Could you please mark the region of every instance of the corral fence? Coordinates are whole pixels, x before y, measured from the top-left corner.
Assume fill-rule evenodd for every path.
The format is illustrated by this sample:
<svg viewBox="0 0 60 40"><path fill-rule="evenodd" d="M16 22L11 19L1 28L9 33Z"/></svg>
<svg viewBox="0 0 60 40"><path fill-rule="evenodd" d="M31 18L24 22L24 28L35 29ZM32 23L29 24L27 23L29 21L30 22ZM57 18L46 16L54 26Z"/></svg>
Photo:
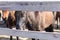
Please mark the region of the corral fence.
<svg viewBox="0 0 60 40"><path fill-rule="evenodd" d="M16 36L17 36L25 38L34 38L44 40L60 40L60 33L54 32L52 32L48 33L50 32L45 32L33 31L26 31L16 30L5 28L0 28L0 35L6 35L11 36L9 35Z"/></svg>
<svg viewBox="0 0 60 40"><path fill-rule="evenodd" d="M60 2L0 2L0 10L19 10L28 11L26 10L31 11L60 11ZM9 35L22 37L33 38L47 40L60 40L60 33L54 32L52 32L48 33L50 32L46 32L32 31L26 31L16 30L5 28L0 28L0 35L7 35L11 36Z"/></svg>

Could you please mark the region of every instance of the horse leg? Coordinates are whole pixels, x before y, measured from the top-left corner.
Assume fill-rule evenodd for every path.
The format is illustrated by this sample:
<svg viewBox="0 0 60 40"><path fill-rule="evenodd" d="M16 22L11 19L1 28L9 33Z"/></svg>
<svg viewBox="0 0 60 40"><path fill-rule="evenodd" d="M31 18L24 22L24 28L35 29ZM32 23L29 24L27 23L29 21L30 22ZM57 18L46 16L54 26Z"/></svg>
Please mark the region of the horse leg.
<svg viewBox="0 0 60 40"><path fill-rule="evenodd" d="M10 36L10 40L13 40L13 38L14 37Z"/></svg>
<svg viewBox="0 0 60 40"><path fill-rule="evenodd" d="M10 40L13 40L12 36L10 36ZM12 29L11 27L10 29Z"/></svg>
<svg viewBox="0 0 60 40"><path fill-rule="evenodd" d="M16 39L19 40L19 38L20 37L16 36Z"/></svg>
<svg viewBox="0 0 60 40"><path fill-rule="evenodd" d="M18 35L17 38L16 36L17 40L19 40L19 39ZM17 30L18 30L18 29L17 28Z"/></svg>
<svg viewBox="0 0 60 40"><path fill-rule="evenodd" d="M34 39L32 38L32 40L36 40Z"/></svg>
<svg viewBox="0 0 60 40"><path fill-rule="evenodd" d="M10 36L10 40L12 40L12 36Z"/></svg>
<svg viewBox="0 0 60 40"><path fill-rule="evenodd" d="M10 40L13 40L12 36L10 36Z"/></svg>
<svg viewBox="0 0 60 40"><path fill-rule="evenodd" d="M7 23L6 22L6 26L10 28L11 29L13 28ZM12 36L10 36L10 40L12 40Z"/></svg>
<svg viewBox="0 0 60 40"><path fill-rule="evenodd" d="M19 39L18 35L17 38L16 36L17 40L19 40ZM17 31L19 28L16 27Z"/></svg>

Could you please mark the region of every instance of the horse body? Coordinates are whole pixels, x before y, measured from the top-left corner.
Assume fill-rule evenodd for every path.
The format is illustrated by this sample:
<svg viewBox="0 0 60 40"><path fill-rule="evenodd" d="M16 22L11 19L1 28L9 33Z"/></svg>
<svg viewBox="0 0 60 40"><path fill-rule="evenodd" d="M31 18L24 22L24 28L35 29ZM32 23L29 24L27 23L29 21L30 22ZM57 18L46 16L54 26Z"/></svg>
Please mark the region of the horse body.
<svg viewBox="0 0 60 40"><path fill-rule="evenodd" d="M43 31L45 28L50 27L48 26L54 23L54 17L52 13L53 12L42 11L44 12L36 12L39 14L35 14L35 12L27 12L27 20L29 21L30 25L34 25L32 26L30 26L32 29L36 31L37 30ZM31 29L29 27L27 28Z"/></svg>
<svg viewBox="0 0 60 40"><path fill-rule="evenodd" d="M43 12L39 14L42 16L40 20L41 20L40 25L42 26L40 26L42 29L43 30L48 27L52 24L54 23L54 18L53 13L48 11L47 13L47 11L43 11Z"/></svg>

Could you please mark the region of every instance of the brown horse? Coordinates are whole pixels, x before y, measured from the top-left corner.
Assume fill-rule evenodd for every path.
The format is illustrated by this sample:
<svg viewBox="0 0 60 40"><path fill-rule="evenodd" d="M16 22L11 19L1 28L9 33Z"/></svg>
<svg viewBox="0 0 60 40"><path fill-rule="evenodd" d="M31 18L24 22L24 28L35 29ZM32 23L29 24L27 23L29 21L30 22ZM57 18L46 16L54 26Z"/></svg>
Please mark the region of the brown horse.
<svg viewBox="0 0 60 40"><path fill-rule="evenodd" d="M15 19L14 12L16 11L12 11L4 10L1 12L3 12L3 16L2 16L4 21L5 21L6 24L8 28L12 29L14 27L15 23ZM12 36L10 36L10 40L12 40Z"/></svg>

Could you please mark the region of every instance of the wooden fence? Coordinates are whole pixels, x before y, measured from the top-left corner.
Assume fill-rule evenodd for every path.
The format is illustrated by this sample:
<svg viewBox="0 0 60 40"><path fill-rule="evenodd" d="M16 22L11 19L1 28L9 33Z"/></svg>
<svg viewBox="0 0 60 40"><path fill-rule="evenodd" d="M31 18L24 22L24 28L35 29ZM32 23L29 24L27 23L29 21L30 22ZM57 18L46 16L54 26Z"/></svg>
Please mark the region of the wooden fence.
<svg viewBox="0 0 60 40"><path fill-rule="evenodd" d="M33 38L46 40L60 40L60 33L54 32L45 32L33 31L26 31L16 30L5 28L0 28L0 35L6 35L11 36L9 35L16 36L28 38Z"/></svg>

